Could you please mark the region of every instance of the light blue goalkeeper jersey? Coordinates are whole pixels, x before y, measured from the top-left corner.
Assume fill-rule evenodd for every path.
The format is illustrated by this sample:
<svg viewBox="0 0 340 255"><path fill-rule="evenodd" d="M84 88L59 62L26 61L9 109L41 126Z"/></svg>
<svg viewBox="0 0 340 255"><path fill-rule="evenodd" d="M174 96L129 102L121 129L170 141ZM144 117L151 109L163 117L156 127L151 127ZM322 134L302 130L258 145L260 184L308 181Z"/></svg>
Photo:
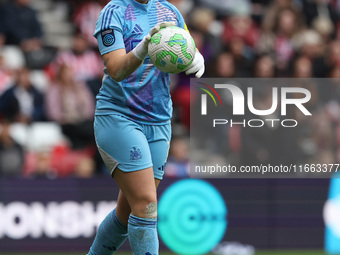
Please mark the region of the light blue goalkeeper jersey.
<svg viewBox="0 0 340 255"><path fill-rule="evenodd" d="M139 68L131 75L121 82L117 82L109 76L104 68L105 75L103 81L102 88L97 96L96 115L117 114L123 115L139 123L146 124L164 124L169 122L172 115L172 103L169 91L170 78L169 74L159 71L150 61L148 56ZM186 28L184 20L179 11L171 4L164 0L151 0L146 4L141 4L133 0L112 0L102 11L97 22L94 35L97 39L101 55L118 49L125 48L127 53L131 51L149 32L149 30L158 23L166 21L174 21L176 25L182 28Z"/></svg>

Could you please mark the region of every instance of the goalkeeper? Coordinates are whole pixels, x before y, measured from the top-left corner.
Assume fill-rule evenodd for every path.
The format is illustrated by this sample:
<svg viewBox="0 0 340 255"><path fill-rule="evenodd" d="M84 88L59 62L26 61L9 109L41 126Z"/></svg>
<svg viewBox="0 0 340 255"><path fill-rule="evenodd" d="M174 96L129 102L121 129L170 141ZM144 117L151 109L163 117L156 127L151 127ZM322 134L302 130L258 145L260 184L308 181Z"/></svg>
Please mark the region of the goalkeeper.
<svg viewBox="0 0 340 255"><path fill-rule="evenodd" d="M165 0L112 0L102 11L97 22L94 35L97 39L100 51L105 65L103 83L97 97L97 101L94 125L97 145L103 159L120 189L116 208L102 221L88 255L111 255L119 248L128 237L134 255L158 255L157 219L157 200L156 189L163 177L171 136L171 127L170 120L172 113L172 104L169 91L170 75L162 72L151 64L147 54L148 44L152 35L164 27L177 25L182 28L186 27L183 17L177 9ZM201 77L204 72L204 60L201 54L197 51L192 63L187 69L186 74L196 73L196 77Z"/></svg>

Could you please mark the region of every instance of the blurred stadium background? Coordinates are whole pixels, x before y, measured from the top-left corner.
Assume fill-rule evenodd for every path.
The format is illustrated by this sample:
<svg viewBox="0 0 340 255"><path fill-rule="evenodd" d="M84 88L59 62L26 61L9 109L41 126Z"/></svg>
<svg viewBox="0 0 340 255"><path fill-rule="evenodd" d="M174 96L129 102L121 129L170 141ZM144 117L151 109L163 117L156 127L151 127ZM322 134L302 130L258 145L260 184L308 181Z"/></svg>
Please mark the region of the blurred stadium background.
<svg viewBox="0 0 340 255"><path fill-rule="evenodd" d="M59 254L85 254L93 239L95 227L115 203L117 188L111 179L95 148L92 126L95 96L100 87L103 65L92 34L99 12L108 1L52 0L0 0L0 111L1 117L0 140L0 254L34 254L38 253ZM206 60L206 77L233 78L253 77L262 78L286 77L303 78L340 78L340 0L169 0L182 12L198 48ZM247 180L212 179L208 180L222 195L228 208L227 220L228 226L222 241L222 249L213 251L216 255L234 255L269 254L325 254L324 249L333 254L340 254L340 184L335 179ZM289 139L283 139L282 146L304 163L340 163L340 85L333 86L317 87L309 106L313 114L313 121L305 121L301 128L292 130L296 143L290 148ZM190 80L184 74L172 75L171 90L174 104L173 135L168 163L165 169L165 179L160 188L160 196L170 185L189 176ZM281 150L273 150L272 136L279 135L273 131L255 135L262 139L247 139L253 135L244 130L230 129L224 139L232 157L240 162L245 159L251 164L274 162ZM161 242L161 254L168 254L168 248ZM126 243L121 250L128 252L130 247Z"/></svg>

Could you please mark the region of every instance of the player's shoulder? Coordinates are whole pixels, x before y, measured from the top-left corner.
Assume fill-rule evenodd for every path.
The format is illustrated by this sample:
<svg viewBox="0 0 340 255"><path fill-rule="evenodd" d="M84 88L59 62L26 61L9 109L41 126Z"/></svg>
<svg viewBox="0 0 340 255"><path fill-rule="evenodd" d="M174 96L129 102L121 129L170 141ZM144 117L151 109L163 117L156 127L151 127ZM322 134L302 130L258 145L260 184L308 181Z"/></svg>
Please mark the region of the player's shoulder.
<svg viewBox="0 0 340 255"><path fill-rule="evenodd" d="M103 16L107 13L110 12L124 12L126 10L127 6L127 5L126 1L122 0L111 0L102 10L100 15Z"/></svg>
<svg viewBox="0 0 340 255"><path fill-rule="evenodd" d="M165 8L166 8L175 13L176 13L177 16L181 16L182 15L178 9L172 4L166 0L156 0L156 2L157 2Z"/></svg>
<svg viewBox="0 0 340 255"><path fill-rule="evenodd" d="M185 28L185 22L183 17L180 11L172 4L166 0L154 0L156 1L158 5L160 5L164 8L168 9L176 18L179 23L178 25L183 28Z"/></svg>
<svg viewBox="0 0 340 255"><path fill-rule="evenodd" d="M174 11L178 11L176 7L172 4L166 0L157 0L155 1L159 3L164 7L165 7Z"/></svg>
<svg viewBox="0 0 340 255"><path fill-rule="evenodd" d="M124 21L124 13L127 8L127 5L125 0L111 0L102 10L100 13L99 17L96 24L96 29L94 35L95 37L98 32L99 32L109 28L113 26L119 28L117 29L121 29L123 25Z"/></svg>

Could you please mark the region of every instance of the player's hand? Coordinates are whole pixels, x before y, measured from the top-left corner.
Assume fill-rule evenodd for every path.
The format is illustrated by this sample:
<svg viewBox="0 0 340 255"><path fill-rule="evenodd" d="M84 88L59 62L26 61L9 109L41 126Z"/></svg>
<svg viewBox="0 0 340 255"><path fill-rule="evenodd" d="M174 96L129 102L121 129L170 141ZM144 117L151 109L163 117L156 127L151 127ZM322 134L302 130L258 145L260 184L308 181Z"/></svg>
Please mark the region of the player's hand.
<svg viewBox="0 0 340 255"><path fill-rule="evenodd" d="M143 61L148 54L148 45L151 39L151 37L161 29L170 26L175 26L175 22L171 22L173 21L169 22L163 22L155 25L143 39L132 51L135 57L142 61Z"/></svg>
<svg viewBox="0 0 340 255"><path fill-rule="evenodd" d="M193 62L191 64L185 72L187 75L195 73L195 77L198 78L199 78L204 74L205 70L204 58L200 52L196 50L196 51Z"/></svg>
<svg viewBox="0 0 340 255"><path fill-rule="evenodd" d="M160 29L171 26L175 26L176 25L175 22L171 21L169 22L163 22L156 24L151 30L150 28L149 34L145 37L147 37L146 39L150 41L152 36L160 30Z"/></svg>

